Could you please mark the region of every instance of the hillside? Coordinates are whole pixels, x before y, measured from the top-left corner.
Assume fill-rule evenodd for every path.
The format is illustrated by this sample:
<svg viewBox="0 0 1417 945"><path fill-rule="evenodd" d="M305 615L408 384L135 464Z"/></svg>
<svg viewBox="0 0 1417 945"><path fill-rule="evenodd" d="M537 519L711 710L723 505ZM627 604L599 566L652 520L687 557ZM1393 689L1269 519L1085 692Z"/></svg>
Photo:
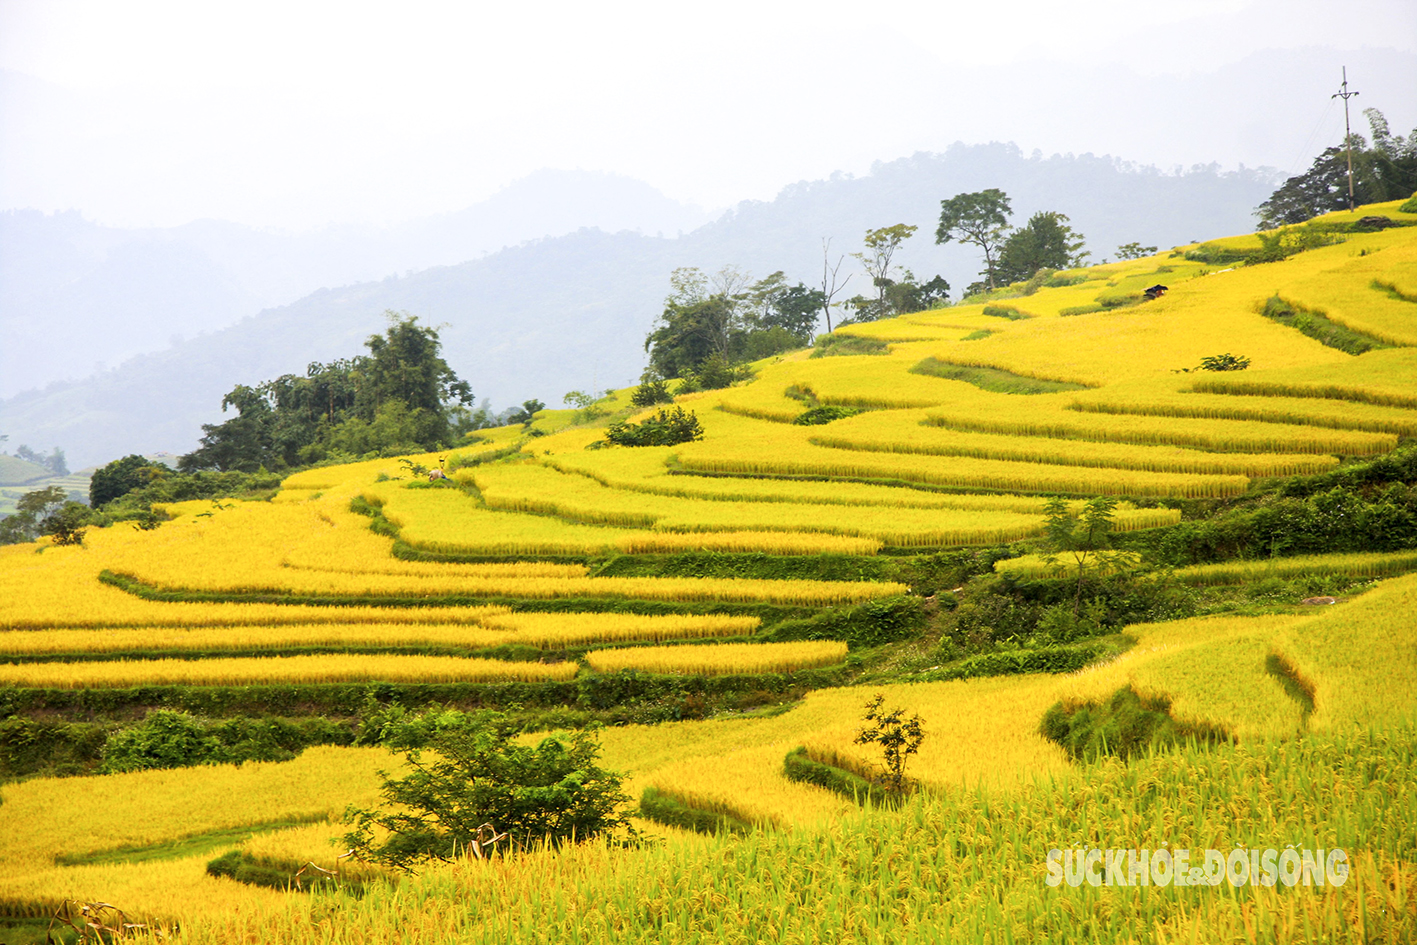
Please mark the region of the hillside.
<svg viewBox="0 0 1417 945"><path fill-rule="evenodd" d="M600 389L634 381L643 367L642 340L661 308L669 274L675 267L736 265L762 276L781 268L794 281L820 278L822 236L834 237L834 251L853 252L866 229L898 222L917 224L922 231L901 250L900 261L924 278L942 271L958 292L976 278L977 262L965 247L932 243L940 199L965 190L1000 185L1013 196L1016 221L1044 208L1067 212L1098 260L1126 241L1169 246L1206 234L1247 228L1252 208L1267 196L1273 183L1266 174L1202 168L1176 175L1131 167L1110 157L1025 155L1012 145L963 146L877 165L869 176L800 183L787 188L772 202L749 202L681 237L588 229L504 249L469 261L454 254L478 229L465 217L425 221L400 235L401 245L422 247L398 255L423 270L360 283L315 280L338 277L321 259L384 259L351 236L315 251L268 239L254 242L200 233L143 242L134 255L183 245L195 257L219 260L231 284L250 296L270 291L257 276L278 263L283 286L301 273L327 288L234 322L237 302L206 320L188 290L158 279L141 292L111 280L139 278L112 262L103 291L144 314L135 324L156 324L140 355L113 366L130 349L96 329L108 354L58 350L65 364L85 371L101 356L111 367L84 380L27 391L0 402L0 428L16 442L60 444L76 463L101 464L133 450L185 453L195 446L202 423L220 422L220 398L237 383L251 383L357 352L364 337L382 328L384 310L406 310L447 328L442 334L449 363L499 408L534 396L555 405L566 391ZM174 262L147 274L196 280L203 268ZM75 301L39 306L67 319L83 310ZM38 336L12 351L49 349ZM185 336L168 349L151 343L175 334ZM26 313L39 305L16 303L5 310ZM209 287L211 306L228 296ZM622 220L601 207L607 225Z"/></svg>
<svg viewBox="0 0 1417 945"><path fill-rule="evenodd" d="M663 941L1411 941L1416 934L1413 812L1417 790L1417 217L1392 203L1326 217L1283 236L1238 235L999 290L989 300L840 329L830 344L757 363L751 381L675 399L701 423L703 437L670 446L605 446L609 427L653 419L623 388L585 410L544 410L531 424L483 432L455 451L301 470L272 494L171 504L158 526L90 529L82 545L0 547L0 722L8 783L0 788L0 915L35 940L64 897L116 904L131 918L181 928L180 941L658 942ZM377 805L388 731L430 706L440 726L461 710L503 708L529 739L598 723L603 766L623 773L636 825L657 840L530 849L488 863L463 852L412 877L336 856L345 807ZM1244 850L1245 882L1171 884L1135 890L1127 882L1046 884L1050 854L1083 849L1165 849L1191 852ZM860 741L863 705L874 694L920 718L926 736L907 766L912 792L883 795L880 748ZM192 713L193 741L145 770L96 775L106 740L128 731L159 742L156 708ZM1262 853L1294 846L1327 863L1326 882L1258 882ZM310 861L337 877L316 894L274 888ZM206 871L219 854L249 869L232 880ZM1090 546L1077 530L1101 514L1107 540ZM1354 224L1377 213L1402 225L1374 231Z"/></svg>

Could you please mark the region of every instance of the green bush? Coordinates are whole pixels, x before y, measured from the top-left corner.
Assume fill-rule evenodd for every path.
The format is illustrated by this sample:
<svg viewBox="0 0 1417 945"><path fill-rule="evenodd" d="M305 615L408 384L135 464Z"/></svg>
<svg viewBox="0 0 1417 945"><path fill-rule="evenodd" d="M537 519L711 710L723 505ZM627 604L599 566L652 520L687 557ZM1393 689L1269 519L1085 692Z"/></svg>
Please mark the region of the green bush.
<svg viewBox="0 0 1417 945"><path fill-rule="evenodd" d="M1059 702L1046 712L1040 725L1040 734L1063 747L1076 760L1089 761L1105 755L1117 756L1125 760L1155 749L1168 747L1190 740L1212 743L1230 740L1230 736L1221 728L1204 723L1182 723L1170 716L1170 701L1163 697L1143 697L1128 686L1120 689L1104 704L1093 703L1071 706Z"/></svg>
<svg viewBox="0 0 1417 945"><path fill-rule="evenodd" d="M110 736L104 748L100 774L153 769L176 768L228 761L228 752L219 739L209 733L200 721L187 713L159 710L149 714L141 724L119 731Z"/></svg>
<svg viewBox="0 0 1417 945"><path fill-rule="evenodd" d="M918 597L899 596L871 601L854 607L834 610L815 617L784 621L778 624L766 635L766 639L777 641L792 640L839 640L847 642L851 648L874 647L906 638L924 627L926 622L924 603Z"/></svg>
<svg viewBox="0 0 1417 945"><path fill-rule="evenodd" d="M809 409L794 419L793 423L799 425L821 425L861 413L859 409L834 405L823 405Z"/></svg>
<svg viewBox="0 0 1417 945"><path fill-rule="evenodd" d="M600 748L589 731L576 731L567 738L547 737L534 746L513 741L514 730L504 714L489 712L467 717L435 729L427 741L428 755L422 745L387 743L402 754L409 774L398 778L383 776L382 797L393 806L390 810L349 809L345 819L355 827L342 838L358 858L406 870L431 860L449 861L474 842L487 843L487 828L507 841L484 849L497 853L542 842L556 844L588 840L626 825L618 810L628 798L620 792L621 776L598 766Z"/></svg>
<svg viewBox="0 0 1417 945"><path fill-rule="evenodd" d="M671 410L661 409L655 415L638 424L623 422L611 423L605 434L606 441L619 446L669 446L702 439L704 434L695 414L677 406Z"/></svg>

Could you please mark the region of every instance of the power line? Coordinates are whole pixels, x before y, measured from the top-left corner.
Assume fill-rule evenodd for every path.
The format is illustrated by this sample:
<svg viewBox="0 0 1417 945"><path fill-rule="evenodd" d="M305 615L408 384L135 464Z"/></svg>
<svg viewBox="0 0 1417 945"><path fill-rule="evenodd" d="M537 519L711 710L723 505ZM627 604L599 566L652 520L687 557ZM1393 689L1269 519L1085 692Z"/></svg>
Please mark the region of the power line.
<svg viewBox="0 0 1417 945"><path fill-rule="evenodd" d="M1335 98L1342 98L1344 102L1345 124L1345 143L1347 154L1347 162L1349 201L1350 212L1355 209L1354 187L1352 163L1352 144L1351 127L1349 121L1348 99L1358 95L1357 91L1349 91L1346 75L1346 66L1343 66L1343 79L1340 91L1331 96L1331 100Z"/></svg>

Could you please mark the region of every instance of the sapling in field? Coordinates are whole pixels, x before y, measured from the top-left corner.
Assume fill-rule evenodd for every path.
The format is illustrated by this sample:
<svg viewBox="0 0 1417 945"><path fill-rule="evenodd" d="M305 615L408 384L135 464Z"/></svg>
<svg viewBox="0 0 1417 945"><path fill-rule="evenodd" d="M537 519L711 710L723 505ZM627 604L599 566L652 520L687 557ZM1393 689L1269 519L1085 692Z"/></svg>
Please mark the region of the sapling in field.
<svg viewBox="0 0 1417 945"><path fill-rule="evenodd" d="M904 709L898 708L887 710L884 706L884 695L879 693L866 705L863 720L865 724L854 740L857 745L878 744L882 750L886 784L893 790L900 791L906 784L904 769L909 756L916 753L925 736L918 713L905 719Z"/></svg>

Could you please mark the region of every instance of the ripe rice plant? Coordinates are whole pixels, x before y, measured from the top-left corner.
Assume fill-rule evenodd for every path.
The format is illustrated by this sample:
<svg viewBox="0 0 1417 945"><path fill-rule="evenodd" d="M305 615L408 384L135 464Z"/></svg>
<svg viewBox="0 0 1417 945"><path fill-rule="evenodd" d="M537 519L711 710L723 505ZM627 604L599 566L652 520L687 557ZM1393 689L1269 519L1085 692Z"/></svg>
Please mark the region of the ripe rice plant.
<svg viewBox="0 0 1417 945"><path fill-rule="evenodd" d="M724 476L670 475L659 459L640 468L601 463L601 454L559 456L548 459L548 464L565 472L577 472L616 489L654 494L734 502L798 502L821 504L885 506L898 509L917 508L947 508L1002 511L1042 514L1044 499L1032 496L1001 495L941 492L895 486L882 486L860 483L770 479Z"/></svg>
<svg viewBox="0 0 1417 945"><path fill-rule="evenodd" d="M437 656L325 654L281 657L131 660L8 664L0 665L0 685L27 688L125 688L135 686L191 685L224 686L290 683L404 682L432 683L445 682L538 681L567 680L574 676L577 668L571 663L548 664Z"/></svg>
<svg viewBox="0 0 1417 945"><path fill-rule="evenodd" d="M1184 447L1215 451L1334 454L1362 456L1387 452L1396 446L1398 437L1392 434L1244 420L1174 418L1162 424L1149 417L1056 410L985 410L975 405L931 409L928 422L951 429L988 433L1142 445Z"/></svg>
<svg viewBox="0 0 1417 945"><path fill-rule="evenodd" d="M205 851L182 856L127 862L120 859L75 866L56 866L58 858L94 856L114 849L151 848L220 831L233 832L261 824L338 818L348 804L377 804L380 781L376 770L390 765L390 755L382 748L311 747L293 761L146 771L104 776L30 780L6 785L0 811L0 835L5 836L5 856L0 857L0 897L8 915L45 916L66 896L103 893L129 912L170 921L264 906L278 908L287 896L274 890L242 886L208 876L203 868L213 854ZM204 913L193 912L193 903L203 903ZM75 829L75 817L82 819L83 829Z"/></svg>
<svg viewBox="0 0 1417 945"><path fill-rule="evenodd" d="M1417 718L1417 636L1413 632L1413 614L1417 612L1417 574L1393 579L1350 602L1324 610L1311 620L1285 628L1272 640L1272 651L1284 658L1296 680L1313 690L1313 712L1308 720L1311 731L1389 730L1400 720Z"/></svg>
<svg viewBox="0 0 1417 945"><path fill-rule="evenodd" d="M1194 378L1190 390L1205 393L1275 397L1318 398L1404 408L1417 408L1417 393L1413 389L1411 379L1417 375L1417 350L1409 347L1370 351L1339 364L1316 366L1302 370L1247 372Z"/></svg>
<svg viewBox="0 0 1417 945"><path fill-rule="evenodd" d="M473 648L497 646L510 643L549 648L622 641L648 641L752 634L761 621L757 617L722 615L647 615L608 613L512 613L500 608L488 608L477 623L361 623L200 628L58 629L0 633L0 656L25 656L165 652L199 653L344 646L399 647L440 646Z"/></svg>
<svg viewBox="0 0 1417 945"><path fill-rule="evenodd" d="M852 450L911 453L1092 467L1203 474L1231 474L1262 477L1307 474L1328 470L1339 462L1334 456L1298 456L1290 454L1215 453L1169 446L1154 446L948 430L921 424L927 415L924 411L893 411L885 418L850 418L811 438L816 445Z"/></svg>
<svg viewBox="0 0 1417 945"><path fill-rule="evenodd" d="M1075 564L1060 557L1050 564L1045 555L1031 554L994 562L995 573L1004 573L1031 579L1066 577L1070 574L1076 575L1077 569ZM1139 556L1129 553L1115 553L1106 561L1089 566L1089 574L1102 575L1122 572L1135 568L1140 562Z"/></svg>
<svg viewBox="0 0 1417 945"><path fill-rule="evenodd" d="M959 488L1114 495L1220 497L1244 493L1249 481L1243 476L1202 475L1087 468L959 457L945 460L927 456L855 452L808 445L793 448L789 454L765 452L746 442L721 443L711 442L680 450L681 466L694 471L748 475L790 475L895 480Z"/></svg>
<svg viewBox="0 0 1417 945"><path fill-rule="evenodd" d="M1239 396L1186 391L1154 385L1143 387L1118 385L1080 396L1066 407L1071 411L1162 417L1247 420L1381 432L1409 436L1417 435L1417 411L1396 407L1377 406L1361 403L1286 396ZM1318 462L1328 457L1314 456L1309 461Z"/></svg>
<svg viewBox="0 0 1417 945"><path fill-rule="evenodd" d="M1320 575L1343 574L1359 577L1388 577L1417 569L1417 551L1310 555L1198 565L1178 569L1173 573L1177 579L1189 583L1203 585L1232 584L1274 578L1289 578L1304 575Z"/></svg>
<svg viewBox="0 0 1417 945"><path fill-rule="evenodd" d="M836 641L802 641L778 643L731 643L594 650L585 655L586 664L597 672L606 673L630 670L670 674L709 675L783 673L838 663L846 657L847 644Z"/></svg>

